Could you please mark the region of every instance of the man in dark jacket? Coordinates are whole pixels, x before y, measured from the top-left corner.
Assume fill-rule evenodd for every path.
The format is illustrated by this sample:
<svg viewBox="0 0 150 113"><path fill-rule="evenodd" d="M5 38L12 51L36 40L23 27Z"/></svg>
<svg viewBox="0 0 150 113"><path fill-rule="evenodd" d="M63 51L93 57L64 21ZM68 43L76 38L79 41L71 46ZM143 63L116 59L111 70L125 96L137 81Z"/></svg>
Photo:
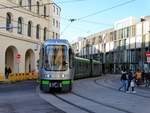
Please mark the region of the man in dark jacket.
<svg viewBox="0 0 150 113"><path fill-rule="evenodd" d="M8 69L6 65L5 70L5 77L8 78Z"/></svg>
<svg viewBox="0 0 150 113"><path fill-rule="evenodd" d="M118 90L120 91L123 87L124 88L124 92L126 92L127 88L127 73L124 71L122 71L121 79L120 79L122 83L122 84Z"/></svg>
<svg viewBox="0 0 150 113"><path fill-rule="evenodd" d="M131 71L128 72L128 77L127 82L128 80L127 88L127 92L129 92L129 88L131 83L131 79L132 81L134 77L133 76Z"/></svg>

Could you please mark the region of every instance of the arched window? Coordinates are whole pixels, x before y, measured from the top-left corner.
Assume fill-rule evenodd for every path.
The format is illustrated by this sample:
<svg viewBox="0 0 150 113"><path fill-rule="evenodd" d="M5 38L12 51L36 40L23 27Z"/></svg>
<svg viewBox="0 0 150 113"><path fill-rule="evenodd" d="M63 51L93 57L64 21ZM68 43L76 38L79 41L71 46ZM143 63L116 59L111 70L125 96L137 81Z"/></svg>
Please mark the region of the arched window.
<svg viewBox="0 0 150 113"><path fill-rule="evenodd" d="M18 0L19 6L22 6L22 0Z"/></svg>
<svg viewBox="0 0 150 113"><path fill-rule="evenodd" d="M18 34L22 34L22 30L23 26L22 18L20 16L18 19Z"/></svg>
<svg viewBox="0 0 150 113"><path fill-rule="evenodd" d="M44 16L46 19L46 6L44 6Z"/></svg>
<svg viewBox="0 0 150 113"><path fill-rule="evenodd" d="M7 15L6 20L6 30L8 31L12 31L12 18L11 13L7 13L6 17Z"/></svg>
<svg viewBox="0 0 150 113"><path fill-rule="evenodd" d="M33 1L29 0L28 1L29 10L31 11L31 8L32 2Z"/></svg>
<svg viewBox="0 0 150 113"><path fill-rule="evenodd" d="M46 40L47 36L47 28L45 26L44 31L44 42Z"/></svg>
<svg viewBox="0 0 150 113"><path fill-rule="evenodd" d="M36 39L39 39L40 37L40 27L39 23L36 27Z"/></svg>
<svg viewBox="0 0 150 113"><path fill-rule="evenodd" d="M32 34L32 22L30 20L28 23L28 27L27 34L30 38Z"/></svg>
<svg viewBox="0 0 150 113"><path fill-rule="evenodd" d="M37 2L37 14L41 13L40 12L40 5L38 1Z"/></svg>

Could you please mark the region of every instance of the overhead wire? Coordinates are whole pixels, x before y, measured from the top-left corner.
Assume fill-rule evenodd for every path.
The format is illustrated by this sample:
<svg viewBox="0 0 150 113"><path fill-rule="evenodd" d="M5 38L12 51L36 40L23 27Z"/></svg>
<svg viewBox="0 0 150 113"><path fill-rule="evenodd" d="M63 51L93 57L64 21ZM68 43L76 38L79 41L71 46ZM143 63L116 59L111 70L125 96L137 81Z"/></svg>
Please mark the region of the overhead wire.
<svg viewBox="0 0 150 113"><path fill-rule="evenodd" d="M83 19L85 20L80 20L80 22L88 23L93 24L97 24L95 25L99 24L107 26L112 26L112 24L101 22L99 22L88 20Z"/></svg>
<svg viewBox="0 0 150 113"><path fill-rule="evenodd" d="M76 18L72 18L72 20L85 22L87 23L98 24L106 25L109 26L113 26L110 24L99 22L92 21L86 20L84 19L98 14L99 14L113 9L119 7L120 7L133 2L137 0L128 0L128 1L121 3L118 4L111 7L107 8L104 9L91 14L78 18L74 19ZM71 19L68 19L63 17L63 19L70 21L71 21ZM120 3L120 0L119 1ZM67 27L68 29L68 26Z"/></svg>
<svg viewBox="0 0 150 113"><path fill-rule="evenodd" d="M21 8L29 7L42 6L54 4L56 4L53 2L49 3L47 3L36 5L38 4L33 5L35 4L29 5L17 5L11 6L7 6L3 4L0 4L2 6L4 7L0 7L0 9L10 9L17 10L15 9L19 8L23 7ZM86 1L84 0L68 0L64 1L58 2L57 3L62 3L60 4L65 3L69 3L73 2ZM74 19L69 19L70 22L64 29L61 33L62 36L62 34L66 29L67 31L67 29L72 23L73 22L77 20ZM6 20L6 17L4 17L0 16L0 18L5 18ZM4 27L0 27L0 29L6 28ZM11 21L16 22L18 22L14 20L14 19ZM25 25L28 25L24 23L22 23ZM31 27L35 27L37 26L33 26ZM14 27L12 28L16 28L18 27ZM52 32L51 30L50 32Z"/></svg>
<svg viewBox="0 0 150 113"><path fill-rule="evenodd" d="M83 19L86 18L99 14L113 9L119 7L120 7L133 2L137 0L128 0L128 1L121 3L118 4L111 7L107 8L104 9L90 14L79 18L77 19L78 21Z"/></svg>
<svg viewBox="0 0 150 113"><path fill-rule="evenodd" d="M61 34L70 26L72 22L73 21L81 21L82 20L82 22L85 22L98 24L102 24L105 25L103 24L107 25L104 23L99 23L91 21L85 20L82 19L89 17L96 15L100 13L102 13L115 8L128 4L137 0L130 0L125 2L124 2L113 6L109 8L104 9L96 12L82 17L75 19L69 19L67 20L71 22L71 23L70 23L66 26ZM37 6L37 4L35 5L25 5L21 6L17 5L18 6L13 6L9 7L2 4L0 4L1 5L5 6L4 7L0 7L0 9L4 9L9 8L11 9L23 7L32 7ZM65 0L67 1L57 2L58 3L62 3L60 4L65 3L77 2L78 1L78 2L80 1L84 1L86 0ZM41 4L38 6L43 6L52 4L56 4L53 2L49 3Z"/></svg>
<svg viewBox="0 0 150 113"><path fill-rule="evenodd" d="M66 25L66 26L60 34L61 37L65 31L69 28L72 23L71 21L70 23Z"/></svg>
<svg viewBox="0 0 150 113"><path fill-rule="evenodd" d="M88 23L97 24L105 25L108 26L112 26L112 24L105 23L101 22L97 22L89 20L85 20L84 18L90 17L96 15L100 13L102 13L115 8L120 7L122 6L130 3L135 1L137 0L128 0L128 1L121 3L118 4L108 8L98 11L94 13L90 14L86 16L81 17L76 19L75 18L71 18L74 19L76 21L80 21ZM60 18L64 18L62 19L69 21L72 20L67 18L62 17ZM120 1L121 0L119 0L119 1Z"/></svg>

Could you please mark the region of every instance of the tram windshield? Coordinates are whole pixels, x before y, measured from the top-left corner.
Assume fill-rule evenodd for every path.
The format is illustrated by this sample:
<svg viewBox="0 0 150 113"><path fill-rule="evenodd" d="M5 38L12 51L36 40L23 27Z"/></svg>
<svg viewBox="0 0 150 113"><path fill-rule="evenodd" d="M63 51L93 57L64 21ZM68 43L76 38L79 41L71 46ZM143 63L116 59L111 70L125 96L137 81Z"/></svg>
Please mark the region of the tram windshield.
<svg viewBox="0 0 150 113"><path fill-rule="evenodd" d="M47 46L45 52L45 66L46 70L60 71L64 71L66 70L68 66L67 61L67 53L68 55L67 50L67 46L63 45L49 45L51 46Z"/></svg>

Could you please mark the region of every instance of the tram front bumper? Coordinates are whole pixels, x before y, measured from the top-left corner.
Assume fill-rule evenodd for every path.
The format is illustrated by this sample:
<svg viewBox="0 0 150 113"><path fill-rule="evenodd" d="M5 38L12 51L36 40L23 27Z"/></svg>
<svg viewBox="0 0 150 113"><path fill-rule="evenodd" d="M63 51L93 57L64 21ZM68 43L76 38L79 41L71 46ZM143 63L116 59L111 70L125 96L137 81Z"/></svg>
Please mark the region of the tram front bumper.
<svg viewBox="0 0 150 113"><path fill-rule="evenodd" d="M73 83L73 80L52 80L54 81L50 80L52 81L46 80L41 80L41 83L43 87L56 88L60 88L64 86L69 85Z"/></svg>

